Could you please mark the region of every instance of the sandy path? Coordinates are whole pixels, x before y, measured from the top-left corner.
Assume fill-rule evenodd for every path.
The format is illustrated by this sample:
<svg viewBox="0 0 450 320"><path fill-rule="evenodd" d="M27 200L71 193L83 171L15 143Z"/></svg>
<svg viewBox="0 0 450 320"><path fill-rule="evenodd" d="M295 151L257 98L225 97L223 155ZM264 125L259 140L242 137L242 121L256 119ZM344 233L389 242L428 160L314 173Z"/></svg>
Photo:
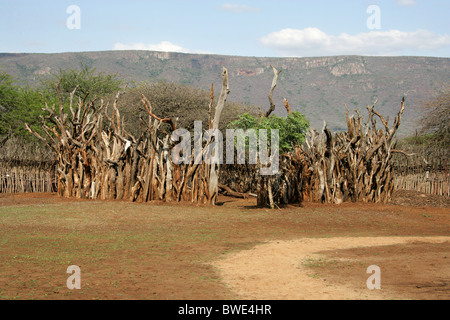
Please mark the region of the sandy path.
<svg viewBox="0 0 450 320"><path fill-rule="evenodd" d="M438 243L449 241L450 237L364 237L362 238L312 238L287 241L273 241L257 246L253 249L231 254L213 264L219 271L220 276L228 287L238 294L240 299L261 300L300 300L371 299L383 299L400 298L391 296L386 290L371 290L333 284L328 283L322 279L315 279L308 276L309 270L300 263L307 258L320 257L317 252L327 250L336 250L363 247L403 244L415 241L431 243ZM364 284L370 274L362 280Z"/></svg>

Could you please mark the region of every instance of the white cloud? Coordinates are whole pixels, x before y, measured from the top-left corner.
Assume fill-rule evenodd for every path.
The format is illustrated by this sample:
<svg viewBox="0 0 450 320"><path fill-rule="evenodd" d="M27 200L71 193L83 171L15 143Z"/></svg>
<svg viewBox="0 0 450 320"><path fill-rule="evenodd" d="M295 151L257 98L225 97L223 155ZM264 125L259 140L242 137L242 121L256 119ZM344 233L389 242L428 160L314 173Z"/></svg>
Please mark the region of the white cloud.
<svg viewBox="0 0 450 320"><path fill-rule="evenodd" d="M113 49L114 50L139 50L150 51L171 52L187 53L206 54L211 54L207 51L197 50L193 50L185 48L176 44L174 44L168 41L163 41L157 44L148 44L140 42L138 43L125 44L121 43L115 43Z"/></svg>
<svg viewBox="0 0 450 320"><path fill-rule="evenodd" d="M315 56L338 55L398 55L404 53L405 50L410 51L422 51L439 49L443 47L450 46L450 35L440 35L424 30L420 30L413 32L405 32L397 30L381 31L374 31L352 35L344 33L338 36L329 35L317 28L311 28L300 29L285 29L271 33L259 39L263 45L273 48L281 54L285 56Z"/></svg>
<svg viewBox="0 0 450 320"><path fill-rule="evenodd" d="M225 11L235 13L244 13L255 12L259 12L262 11L258 8L254 8L247 5L242 5L227 3L228 4L224 4L218 9Z"/></svg>
<svg viewBox="0 0 450 320"><path fill-rule="evenodd" d="M415 6L417 4L415 0L397 0L397 4L399 4L401 6Z"/></svg>
<svg viewBox="0 0 450 320"><path fill-rule="evenodd" d="M129 44L117 43L114 44L114 50L146 50L153 51L174 52L191 53L191 50L182 47L178 45L172 43L168 41L162 41L161 43L157 44L134 43Z"/></svg>

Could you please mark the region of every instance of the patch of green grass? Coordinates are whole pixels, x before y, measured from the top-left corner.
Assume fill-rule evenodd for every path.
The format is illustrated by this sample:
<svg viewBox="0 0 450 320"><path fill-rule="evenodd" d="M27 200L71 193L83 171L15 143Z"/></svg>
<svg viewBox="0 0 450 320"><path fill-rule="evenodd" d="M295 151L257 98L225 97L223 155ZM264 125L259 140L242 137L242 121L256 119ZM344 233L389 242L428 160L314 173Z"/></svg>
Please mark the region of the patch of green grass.
<svg viewBox="0 0 450 320"><path fill-rule="evenodd" d="M300 262L302 266L310 268L322 268L327 267L325 268L331 267L336 265L337 261L335 260L328 260L321 258L309 257Z"/></svg>

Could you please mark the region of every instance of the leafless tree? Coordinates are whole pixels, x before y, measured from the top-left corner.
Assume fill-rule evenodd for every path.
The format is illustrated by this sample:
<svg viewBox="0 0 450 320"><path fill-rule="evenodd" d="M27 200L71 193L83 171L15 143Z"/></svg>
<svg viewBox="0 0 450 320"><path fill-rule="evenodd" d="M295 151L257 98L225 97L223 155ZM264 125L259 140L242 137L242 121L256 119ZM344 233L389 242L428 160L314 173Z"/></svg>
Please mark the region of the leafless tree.
<svg viewBox="0 0 450 320"><path fill-rule="evenodd" d="M437 93L434 98L424 104L425 114L421 120L423 126L422 129L423 133L428 133L433 134L432 141L437 147L449 148L450 144L450 86L448 83L444 88Z"/></svg>

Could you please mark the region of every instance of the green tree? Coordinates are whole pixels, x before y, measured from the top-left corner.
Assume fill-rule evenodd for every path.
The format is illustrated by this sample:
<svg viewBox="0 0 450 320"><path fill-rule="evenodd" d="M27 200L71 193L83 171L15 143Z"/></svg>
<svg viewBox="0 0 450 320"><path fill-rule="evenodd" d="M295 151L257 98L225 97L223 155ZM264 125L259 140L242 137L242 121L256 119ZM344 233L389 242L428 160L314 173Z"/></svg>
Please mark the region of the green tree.
<svg viewBox="0 0 450 320"><path fill-rule="evenodd" d="M53 74L51 78L42 82L44 91L55 91L55 85L59 85L60 93L66 101L71 93L77 86L77 90L74 96L84 98L87 94L96 95L99 97L105 97L114 93L120 90L123 83L123 80L118 77L117 74L108 74L96 72L96 68L91 68L81 62L80 69L60 69L58 73Z"/></svg>
<svg viewBox="0 0 450 320"><path fill-rule="evenodd" d="M13 78L8 74L4 72L0 72L0 116L14 108L15 105L19 96L18 87L15 86Z"/></svg>
<svg viewBox="0 0 450 320"><path fill-rule="evenodd" d="M41 133L41 123L40 116L43 114L44 98L49 106L59 104L58 97L54 86L58 85L65 109L68 111L68 101L71 92L77 87L74 104L78 102L78 97L84 98L89 92L91 99L95 96L102 98L109 96L121 89L122 81L115 75L100 73L82 64L80 70L74 69L62 70L58 73L53 75L50 79L43 81L38 88L24 87L16 86L12 77L4 72L0 73L0 135L11 134L21 136L29 139L29 134L24 125L26 122L34 129Z"/></svg>
<svg viewBox="0 0 450 320"><path fill-rule="evenodd" d="M281 153L292 151L295 147L304 143L306 133L310 125L309 122L304 115L298 112L294 111L285 118L273 115L267 118L265 117L258 118L253 115L246 113L239 115L237 120L231 122L229 127L233 129L241 129L246 130L251 129L255 129L257 134L259 134L259 129L267 129L265 130L275 129L279 129L279 145ZM270 135L268 135L268 139L270 140Z"/></svg>
<svg viewBox="0 0 450 320"><path fill-rule="evenodd" d="M6 94L5 90L0 90L2 91L0 99L0 135L11 134L25 138L29 137L28 131L27 131L23 123L28 123L36 130L40 132L41 123L40 116L42 113L43 101L43 97L50 99L51 97L46 93L40 93L39 89L35 89L28 86L24 87L14 86L10 88L10 92Z"/></svg>
<svg viewBox="0 0 450 320"><path fill-rule="evenodd" d="M18 106L20 106L22 102L21 94L22 94L21 88L14 84L14 79L8 74L2 71L0 74L0 135L4 135L13 132L17 128L17 124L12 122L13 118L13 114L15 114Z"/></svg>

